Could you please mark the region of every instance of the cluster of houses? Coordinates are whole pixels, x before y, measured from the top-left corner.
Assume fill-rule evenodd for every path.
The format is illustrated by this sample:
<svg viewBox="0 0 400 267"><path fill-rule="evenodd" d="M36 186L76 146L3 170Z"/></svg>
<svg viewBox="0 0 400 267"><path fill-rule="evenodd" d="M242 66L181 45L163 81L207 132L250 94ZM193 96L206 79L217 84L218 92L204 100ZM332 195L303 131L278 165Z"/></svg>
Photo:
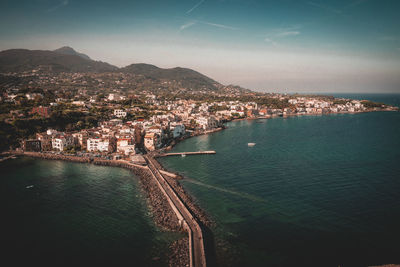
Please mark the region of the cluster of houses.
<svg viewBox="0 0 400 267"><path fill-rule="evenodd" d="M199 103L191 100L159 101L154 97L149 96L147 100L160 109L155 112L162 115L153 115L149 120L141 119L123 122L123 118L127 117L127 111L123 109L115 109L113 113L114 119L102 122L95 128L82 130L78 132L60 132L50 129L43 133L36 133L36 140L24 140L24 149L29 151L82 151L92 153L111 154L129 157L145 150L152 151L167 145L173 140L189 134L206 132L222 126L222 123L236 117L265 117L295 114L315 114L343 112L356 112L366 110L359 100L350 100L342 104L335 104L325 100L303 97L292 98L288 100L291 107L281 109L260 107L254 102L243 103L239 101L213 102Z"/></svg>

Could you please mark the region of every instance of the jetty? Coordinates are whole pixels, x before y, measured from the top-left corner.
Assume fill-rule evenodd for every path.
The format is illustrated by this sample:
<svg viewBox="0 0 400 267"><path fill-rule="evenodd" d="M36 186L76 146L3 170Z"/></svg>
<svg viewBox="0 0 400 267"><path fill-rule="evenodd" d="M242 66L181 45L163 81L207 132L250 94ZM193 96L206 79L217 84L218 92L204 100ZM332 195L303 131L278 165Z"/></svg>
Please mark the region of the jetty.
<svg viewBox="0 0 400 267"><path fill-rule="evenodd" d="M175 213L178 218L179 222L184 229L188 232L189 240L189 267L206 267L206 259L203 232L201 227L197 220L192 214L181 199L177 194L169 183L163 176L162 174L153 162L155 160L150 156L144 156L148 164L148 167L153 177L156 181L161 191L167 199L172 209Z"/></svg>
<svg viewBox="0 0 400 267"><path fill-rule="evenodd" d="M164 153L157 155L158 157L175 156L179 156L194 155L211 154L216 154L216 151L211 150L209 151L204 151L186 152L180 152L168 153Z"/></svg>

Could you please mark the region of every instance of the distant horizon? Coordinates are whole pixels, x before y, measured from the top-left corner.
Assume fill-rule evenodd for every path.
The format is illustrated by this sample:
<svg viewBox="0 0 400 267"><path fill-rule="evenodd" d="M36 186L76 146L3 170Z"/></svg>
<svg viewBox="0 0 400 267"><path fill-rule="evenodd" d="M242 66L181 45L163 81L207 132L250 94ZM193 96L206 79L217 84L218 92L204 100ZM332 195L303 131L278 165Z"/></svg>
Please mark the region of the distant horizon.
<svg viewBox="0 0 400 267"><path fill-rule="evenodd" d="M375 92L400 93L400 18L397 13L400 7L400 2L393 0L384 1L368 0L331 0L327 1L317 0L248 1L236 0L211 0L133 1L117 0L112 3L102 0L96 2L69 0L17 1L6 0L1 3L0 16L0 50L17 48L37 50L53 50L66 45L95 59L121 67L134 63L141 62L167 68L179 66L196 70L224 84L235 84L258 91L300 91Z"/></svg>

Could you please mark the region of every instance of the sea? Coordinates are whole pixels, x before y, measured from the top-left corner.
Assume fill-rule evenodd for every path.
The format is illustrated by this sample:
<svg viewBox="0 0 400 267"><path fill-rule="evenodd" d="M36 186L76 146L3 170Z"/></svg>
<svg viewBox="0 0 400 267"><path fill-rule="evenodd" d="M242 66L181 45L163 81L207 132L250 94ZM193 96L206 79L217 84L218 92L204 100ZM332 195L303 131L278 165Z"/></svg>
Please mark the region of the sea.
<svg viewBox="0 0 400 267"><path fill-rule="evenodd" d="M175 146L173 152L207 150L215 150L217 154L162 158L161 162L166 168L184 175L182 185L215 223L211 228L214 237L212 265L225 266L365 266L400 263L400 112L372 112L355 114L338 114L235 121L226 124L227 130L188 139ZM2 212L2 240L7 246L1 253L17 262L27 261L44 265L50 264L128 266L167 266L168 244L180 238L180 234L164 232L155 225L137 178L129 170L85 164L24 158L0 162L0 205ZM400 94L337 94L336 97L370 100L400 106ZM247 143L257 143L252 148Z"/></svg>

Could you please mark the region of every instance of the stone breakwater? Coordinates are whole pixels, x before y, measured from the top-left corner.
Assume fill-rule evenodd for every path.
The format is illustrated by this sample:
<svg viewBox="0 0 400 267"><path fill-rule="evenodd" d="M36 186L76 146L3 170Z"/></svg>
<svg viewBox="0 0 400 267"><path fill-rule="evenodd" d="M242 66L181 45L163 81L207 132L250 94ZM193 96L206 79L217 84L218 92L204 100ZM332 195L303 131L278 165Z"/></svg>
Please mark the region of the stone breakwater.
<svg viewBox="0 0 400 267"><path fill-rule="evenodd" d="M197 205L193 199L184 189L177 179L172 178L168 176L164 176L165 180L166 179L173 189L178 195L186 206L190 211L194 217L195 217L205 226L209 227L213 226L213 222L212 222L204 211ZM166 171L160 163L156 160L153 161L153 162L159 170L162 170Z"/></svg>
<svg viewBox="0 0 400 267"><path fill-rule="evenodd" d="M56 160L60 160L73 162L86 163L91 163L92 160L89 158L85 157L69 156L58 154L47 153L31 152L13 152L13 154L17 155L21 155L33 157L38 158Z"/></svg>

